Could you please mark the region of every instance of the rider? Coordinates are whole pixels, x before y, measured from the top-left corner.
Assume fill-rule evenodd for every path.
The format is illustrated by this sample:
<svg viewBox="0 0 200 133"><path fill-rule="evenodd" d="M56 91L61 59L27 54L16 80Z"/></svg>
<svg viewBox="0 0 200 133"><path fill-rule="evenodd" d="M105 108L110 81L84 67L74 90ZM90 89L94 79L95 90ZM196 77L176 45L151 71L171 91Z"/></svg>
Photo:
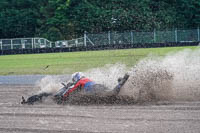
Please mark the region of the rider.
<svg viewBox="0 0 200 133"><path fill-rule="evenodd" d="M115 95L119 94L121 88L125 83L128 80L129 76L128 74L125 74L123 78L119 78L118 81L118 83L113 90L108 89L108 88L101 84L97 84L93 81L87 78L80 72L75 72L77 73L72 74L72 81L74 82L68 82L67 85L63 84L64 86L64 87L60 89L54 97L61 98L60 100L65 100L65 97L66 99L68 95L77 90L79 90L79 88L85 91L86 93L89 92L89 94L101 95L106 96L111 95ZM30 96L26 101L23 96L21 104L25 104L25 103L29 104L33 104L33 103L38 101L42 101L42 98L45 97L52 95L54 94L50 93L42 92L43 93L39 93L41 94ZM63 97L64 99L62 99Z"/></svg>
<svg viewBox="0 0 200 133"><path fill-rule="evenodd" d="M74 85L72 86L71 87L71 88L64 93L64 97L66 97L71 93L80 88L80 89L84 89L85 92L89 92L92 91L93 86L96 84L96 83L88 78L87 78L82 74L84 73L79 72L75 72L77 73L72 74L72 81Z"/></svg>
<svg viewBox="0 0 200 133"><path fill-rule="evenodd" d="M82 74L84 73L79 72L75 72L77 73L72 74L72 80L73 84L70 88L70 89L65 91L63 94L64 97L67 97L68 95L76 90L80 89L79 88L84 90L87 94L87 92L91 93L95 94L93 93L104 94L113 94L115 95L119 93L120 89L129 77L129 76L127 73L123 78L119 78L118 81L118 83L112 91L109 92L104 90L111 90L109 89L103 85L99 84L97 84L93 81L88 78L87 78Z"/></svg>

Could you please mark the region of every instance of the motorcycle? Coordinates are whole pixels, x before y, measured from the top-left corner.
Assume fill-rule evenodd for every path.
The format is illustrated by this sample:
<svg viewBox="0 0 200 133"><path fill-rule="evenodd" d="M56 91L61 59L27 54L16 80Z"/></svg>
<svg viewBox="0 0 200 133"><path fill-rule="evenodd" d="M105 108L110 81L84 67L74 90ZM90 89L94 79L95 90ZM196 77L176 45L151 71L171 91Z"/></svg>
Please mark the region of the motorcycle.
<svg viewBox="0 0 200 133"><path fill-rule="evenodd" d="M118 85L111 91L106 91L110 89L108 89L104 86L100 84L96 84L94 88L94 90L97 89L101 91L94 91L94 93L87 94L82 91L80 87L75 91L71 94L69 96L65 97L62 95L64 94L74 86L74 83L70 82L66 83L68 84L62 83L60 83L64 86L62 88L58 90L55 94L51 93L42 92L42 93L31 96L27 98L27 101L22 95L22 99L21 104L25 104L32 105L37 102L42 102L43 98L45 98L51 96L53 99L57 104L61 104L66 102L70 102L78 99L80 100L79 101L85 101L83 99L84 99L88 99L86 100L87 102L94 101L98 101L95 99L101 98L99 99L104 99L103 102L106 98L105 99L105 94L107 98L111 98L112 99L118 95L122 87L126 82L128 80L129 76L128 74L125 74L124 77L118 79ZM79 99L81 98L82 100ZM91 100L92 99L94 100Z"/></svg>

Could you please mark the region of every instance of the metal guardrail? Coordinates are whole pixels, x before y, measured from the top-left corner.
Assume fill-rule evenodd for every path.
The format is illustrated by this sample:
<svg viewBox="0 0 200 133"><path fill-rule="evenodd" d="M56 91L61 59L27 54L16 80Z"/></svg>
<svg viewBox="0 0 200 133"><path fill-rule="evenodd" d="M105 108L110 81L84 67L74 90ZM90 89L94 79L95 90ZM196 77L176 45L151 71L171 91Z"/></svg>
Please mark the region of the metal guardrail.
<svg viewBox="0 0 200 133"><path fill-rule="evenodd" d="M52 46L52 42L44 38L14 38L12 39L0 39L0 50L6 50L21 49L28 49L43 48L51 48Z"/></svg>
<svg viewBox="0 0 200 133"><path fill-rule="evenodd" d="M55 44L55 48L64 48L73 47L77 47L84 46L84 38L82 37L83 38L79 38L70 40L66 40L56 41Z"/></svg>

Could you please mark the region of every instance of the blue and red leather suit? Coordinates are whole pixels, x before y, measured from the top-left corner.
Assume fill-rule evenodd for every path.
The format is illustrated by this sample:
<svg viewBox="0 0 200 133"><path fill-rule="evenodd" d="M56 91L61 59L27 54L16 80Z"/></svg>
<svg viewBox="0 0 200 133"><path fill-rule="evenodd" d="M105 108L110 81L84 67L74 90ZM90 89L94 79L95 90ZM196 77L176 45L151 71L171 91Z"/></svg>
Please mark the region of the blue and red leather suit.
<svg viewBox="0 0 200 133"><path fill-rule="evenodd" d="M80 86L82 90L83 89L87 92L91 91L92 90L92 86L96 83L94 82L89 79L84 77L85 78L82 78L70 89L64 94L64 97L66 97L71 93L78 89Z"/></svg>

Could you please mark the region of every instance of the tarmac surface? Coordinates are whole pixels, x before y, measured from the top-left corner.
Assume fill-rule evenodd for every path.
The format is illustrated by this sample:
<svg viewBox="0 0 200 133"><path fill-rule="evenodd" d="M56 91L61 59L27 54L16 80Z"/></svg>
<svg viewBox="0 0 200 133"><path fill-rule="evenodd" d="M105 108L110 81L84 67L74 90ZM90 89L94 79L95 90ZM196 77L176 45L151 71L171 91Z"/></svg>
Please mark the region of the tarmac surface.
<svg viewBox="0 0 200 133"><path fill-rule="evenodd" d="M27 97L31 95L34 86L29 84L23 85L8 85L2 84L0 87L0 133L64 133L68 132L72 133L81 132L116 132L123 133L121 132L142 133L200 133L200 102L180 102L170 103L164 102L143 104L119 105L93 105L58 105L54 103L50 100L43 103L32 105L21 105L20 103L22 95Z"/></svg>
<svg viewBox="0 0 200 133"><path fill-rule="evenodd" d="M33 85L37 83L38 82L40 82L40 80L48 75L15 75L1 76L0 74L0 85L3 84L7 84L12 85L10 84L14 85L16 84L27 85ZM61 80L66 81L70 79L71 75L49 75L49 77L50 76L54 78L60 79Z"/></svg>

